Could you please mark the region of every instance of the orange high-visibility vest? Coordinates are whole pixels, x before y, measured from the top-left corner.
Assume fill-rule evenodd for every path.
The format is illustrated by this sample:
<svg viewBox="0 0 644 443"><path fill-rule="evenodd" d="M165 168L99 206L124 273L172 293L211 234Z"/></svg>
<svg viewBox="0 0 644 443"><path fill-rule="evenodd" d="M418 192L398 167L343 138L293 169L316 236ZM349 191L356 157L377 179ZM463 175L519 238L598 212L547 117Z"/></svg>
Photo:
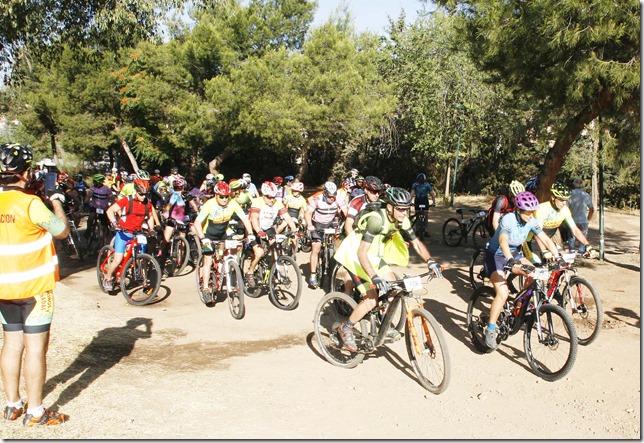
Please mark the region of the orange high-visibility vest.
<svg viewBox="0 0 644 443"><path fill-rule="evenodd" d="M55 283L59 280L58 261L55 251L52 234L33 223L29 217L29 207L38 197L26 194L20 191L12 190L0 192L0 299L19 299L32 297L54 289Z"/></svg>

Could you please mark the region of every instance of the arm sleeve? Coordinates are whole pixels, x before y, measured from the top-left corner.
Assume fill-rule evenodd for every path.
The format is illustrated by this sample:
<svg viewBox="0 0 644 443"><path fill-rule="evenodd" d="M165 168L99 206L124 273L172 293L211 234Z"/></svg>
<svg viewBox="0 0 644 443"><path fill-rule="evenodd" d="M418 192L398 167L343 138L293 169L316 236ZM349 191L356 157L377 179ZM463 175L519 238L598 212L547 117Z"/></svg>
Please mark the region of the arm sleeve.
<svg viewBox="0 0 644 443"><path fill-rule="evenodd" d="M65 228L65 224L55 216L55 214L48 209L40 199L34 199L29 206L29 216L32 222L38 226L46 230L54 236L56 236L63 232Z"/></svg>

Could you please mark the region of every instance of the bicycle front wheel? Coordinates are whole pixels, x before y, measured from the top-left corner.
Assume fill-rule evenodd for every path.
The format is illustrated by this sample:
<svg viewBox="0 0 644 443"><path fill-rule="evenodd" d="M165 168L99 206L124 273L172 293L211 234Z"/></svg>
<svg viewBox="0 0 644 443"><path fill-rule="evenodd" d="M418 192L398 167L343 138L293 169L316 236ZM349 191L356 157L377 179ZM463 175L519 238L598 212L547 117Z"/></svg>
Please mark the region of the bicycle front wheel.
<svg viewBox="0 0 644 443"><path fill-rule="evenodd" d="M547 381L556 381L567 375L572 368L576 359L578 343L575 328L569 316L561 307L551 304L543 304L536 309L531 316L526 319L524 339L524 349L529 365L535 374ZM535 321L538 314L539 322Z"/></svg>
<svg viewBox="0 0 644 443"><path fill-rule="evenodd" d="M253 298L257 298L261 295L262 289L262 285L264 274L260 275L257 271L262 269L262 260L266 260L261 258L259 263L258 263L254 277L255 277L255 286L250 287L245 281L243 285L244 292L247 296ZM254 257L253 249L244 249L242 253L241 265L242 273L247 272Z"/></svg>
<svg viewBox="0 0 644 443"><path fill-rule="evenodd" d="M323 297L318 304L316 308L314 320L314 330L318 347L326 360L330 363L335 366L346 368L352 368L358 365L364 359L365 355L363 352L353 352L343 348L343 344L338 332L338 328L344 320L345 322L353 310L357 305L355 301L350 297L343 293L337 292L331 292ZM366 325L365 320L354 324L354 337L357 343L364 332L362 328Z"/></svg>
<svg viewBox="0 0 644 443"><path fill-rule="evenodd" d="M128 303L135 305L143 305L147 304L156 296L160 286L161 280L161 270L159 264L151 255L144 253L140 253L135 257L131 257L124 266L120 284L122 293Z"/></svg>
<svg viewBox="0 0 644 443"><path fill-rule="evenodd" d="M562 291L563 299L563 306L564 310L571 313L571 317L576 331L580 345L587 345L593 342L600 333L603 320L603 310L600 298L591 284L585 279L578 277L572 277L570 280L570 286L564 287Z"/></svg>
<svg viewBox="0 0 644 443"><path fill-rule="evenodd" d="M449 385L451 370L451 364L445 339L435 318L425 309L415 308L410 312L411 318L406 325L406 345L409 358L420 383L427 390L435 394L441 394Z"/></svg>
<svg viewBox="0 0 644 443"><path fill-rule="evenodd" d="M171 259L172 263L172 276L178 276L182 274L186 267L188 263L190 255L190 246L188 240L184 237L174 237L173 242L174 242L172 255Z"/></svg>
<svg viewBox="0 0 644 443"><path fill-rule="evenodd" d="M444 224L442 229L442 233L443 239L446 245L454 247L458 246L462 240L462 226L460 221L456 218L449 218Z"/></svg>
<svg viewBox="0 0 644 443"><path fill-rule="evenodd" d="M205 271L203 269L205 257L206 256L202 255L196 265L195 271L197 290L200 299L206 306L211 307L213 306L213 290L216 286L216 280L215 271L212 265ZM206 282L206 286L203 285L203 272L208 272L209 274Z"/></svg>
<svg viewBox="0 0 644 443"><path fill-rule="evenodd" d="M244 284L241 270L238 264L231 259L228 263L228 271L224 283L226 287L222 288L226 291L230 312L233 317L238 320L243 318L245 314L244 294L243 287Z"/></svg>
<svg viewBox="0 0 644 443"><path fill-rule="evenodd" d="M100 289L104 292L108 292L104 288L104 277L106 273L112 258L113 247L108 245L104 245L100 250L98 254L96 270L97 270L97 278Z"/></svg>
<svg viewBox="0 0 644 443"><path fill-rule="evenodd" d="M483 250L490 239L489 233L483 221L479 220L473 227L472 238L474 247L478 250Z"/></svg>
<svg viewBox="0 0 644 443"><path fill-rule="evenodd" d="M493 288L488 286L481 286L474 291L469 301L466 322L466 326L474 347L479 351L483 353L489 353L494 351L485 344L485 331L489 322L489 316L491 304L495 296L495 292Z"/></svg>
<svg viewBox="0 0 644 443"><path fill-rule="evenodd" d="M269 298L272 304L278 308L284 310L294 310L298 305L302 288L302 277L301 272L295 261L289 256L282 255L277 257L277 259L271 268L269 279Z"/></svg>
<svg viewBox="0 0 644 443"><path fill-rule="evenodd" d="M480 287L485 285L485 283L489 281L484 269L484 257L485 255L483 251L477 249L474 253L471 260L469 268L469 280L473 289L476 289Z"/></svg>

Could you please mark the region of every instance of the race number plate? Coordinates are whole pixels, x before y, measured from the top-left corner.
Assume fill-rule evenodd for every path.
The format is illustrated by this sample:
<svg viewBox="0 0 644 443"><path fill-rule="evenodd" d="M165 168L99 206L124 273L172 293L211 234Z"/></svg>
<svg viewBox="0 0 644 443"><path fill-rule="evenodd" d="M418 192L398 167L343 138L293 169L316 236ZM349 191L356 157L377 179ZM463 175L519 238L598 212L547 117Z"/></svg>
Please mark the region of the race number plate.
<svg viewBox="0 0 644 443"><path fill-rule="evenodd" d="M139 244L147 244L147 238L146 236L142 234L138 234L137 237L137 241L138 239Z"/></svg>
<svg viewBox="0 0 644 443"><path fill-rule="evenodd" d="M422 282L420 277L416 276L417 277L412 277L406 278L403 280L404 284L406 290L411 292L412 291L416 289L422 289Z"/></svg>
<svg viewBox="0 0 644 443"><path fill-rule="evenodd" d="M225 248L228 249L234 249L238 247L238 240L234 240L229 239L225 240Z"/></svg>
<svg viewBox="0 0 644 443"><path fill-rule="evenodd" d="M486 215L486 212L484 211L479 211L478 214L478 216L482 217Z"/></svg>
<svg viewBox="0 0 644 443"><path fill-rule="evenodd" d="M336 230L335 228L325 228L324 230L324 234L327 235L335 234Z"/></svg>
<svg viewBox="0 0 644 443"><path fill-rule="evenodd" d="M104 209L100 208L96 208L96 213L98 214L102 214L104 213Z"/></svg>
<svg viewBox="0 0 644 443"><path fill-rule="evenodd" d="M562 254L562 257L565 262L570 263L574 263L575 257L576 257L576 253L568 253L566 254Z"/></svg>
<svg viewBox="0 0 644 443"><path fill-rule="evenodd" d="M549 270L546 268L535 268L533 275L534 278L538 280L544 281L548 281L550 274Z"/></svg>

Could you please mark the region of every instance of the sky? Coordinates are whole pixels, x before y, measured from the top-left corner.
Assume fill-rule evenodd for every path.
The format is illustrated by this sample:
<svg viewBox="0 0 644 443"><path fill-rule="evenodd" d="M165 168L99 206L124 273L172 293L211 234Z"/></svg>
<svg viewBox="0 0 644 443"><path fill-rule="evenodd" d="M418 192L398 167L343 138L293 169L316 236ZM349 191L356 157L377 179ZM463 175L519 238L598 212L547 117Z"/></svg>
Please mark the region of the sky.
<svg viewBox="0 0 644 443"><path fill-rule="evenodd" d="M385 29L388 25L388 15L395 20L398 19L401 9L404 9L406 17L405 19L406 23L411 23L417 18L417 11L422 9L423 4L417 0L318 0L318 8L315 15L313 26L318 26L325 22L336 10L340 4L346 3L353 18L356 31L361 32L368 31L380 34L385 33Z"/></svg>

